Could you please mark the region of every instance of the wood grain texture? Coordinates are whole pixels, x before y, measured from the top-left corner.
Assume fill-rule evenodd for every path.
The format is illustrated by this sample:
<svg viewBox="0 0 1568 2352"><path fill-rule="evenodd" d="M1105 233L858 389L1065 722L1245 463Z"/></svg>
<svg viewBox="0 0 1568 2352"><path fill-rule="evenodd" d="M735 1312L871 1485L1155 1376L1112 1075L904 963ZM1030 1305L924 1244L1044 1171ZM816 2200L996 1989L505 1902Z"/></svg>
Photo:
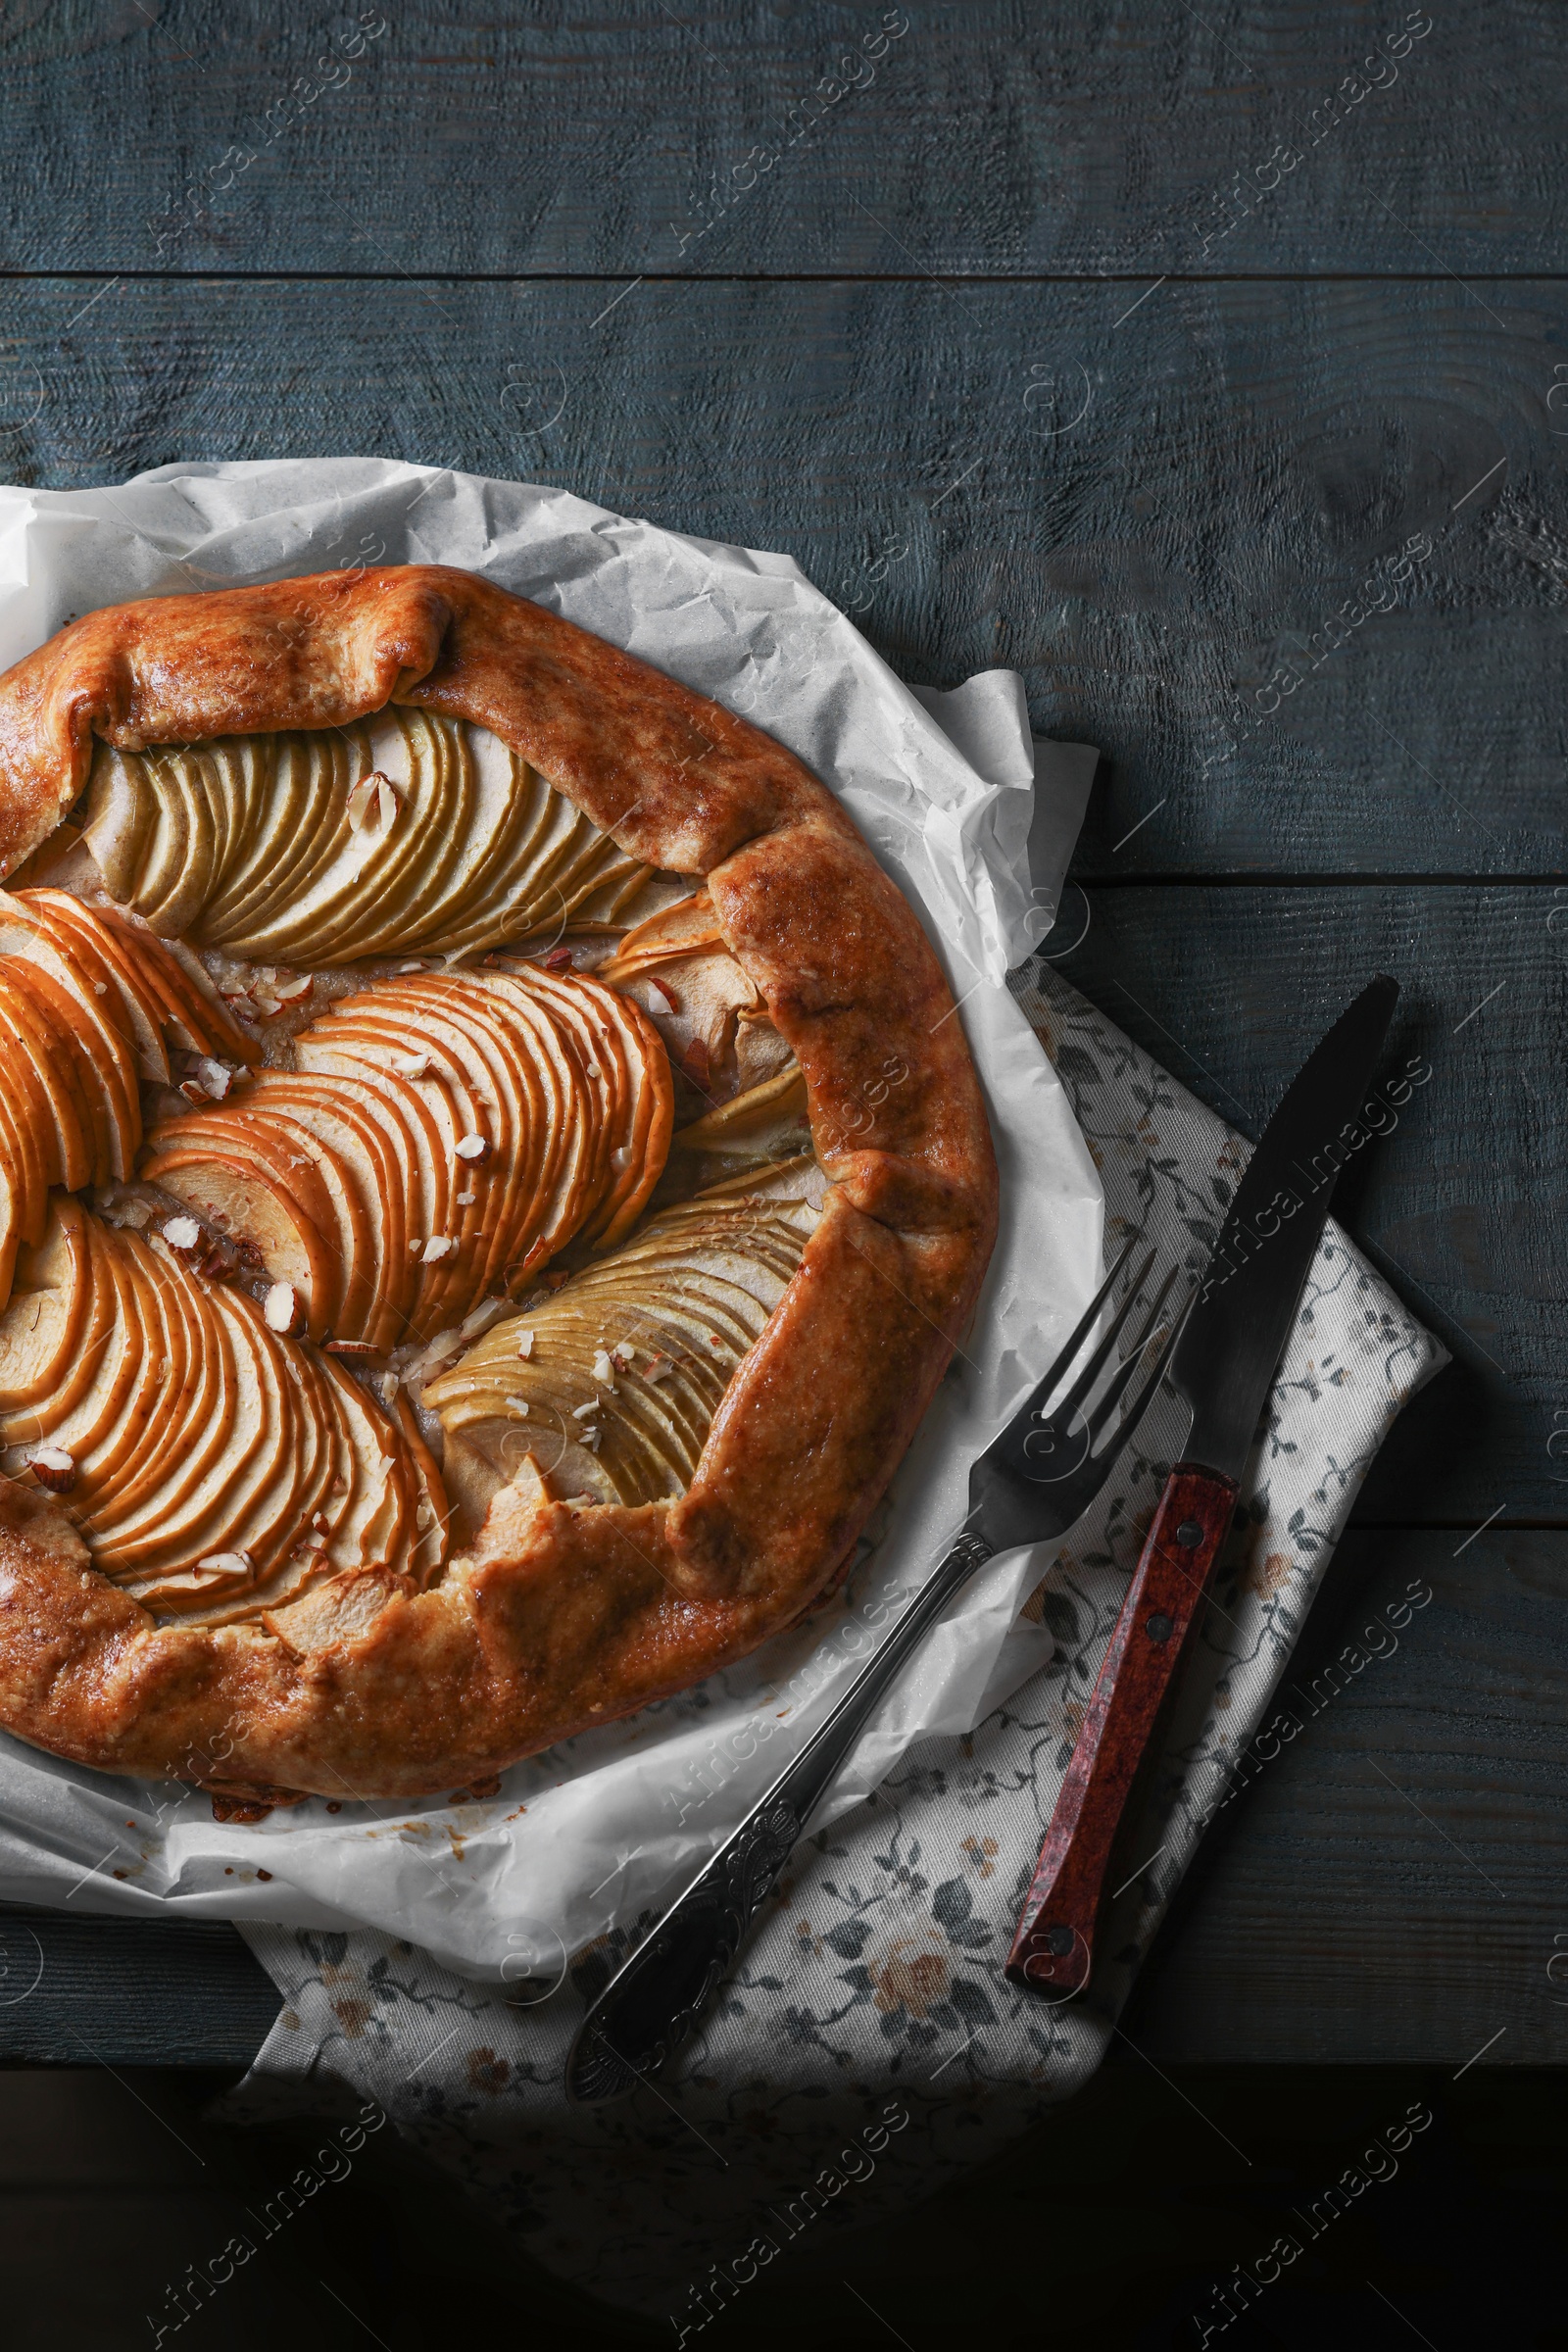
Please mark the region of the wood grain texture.
<svg viewBox="0 0 1568 2352"><path fill-rule="evenodd" d="M1126 2022L1138 2046L1166 2061L1467 2061L1504 2028L1486 2064L1568 2063L1568 1974L1561 1892L1568 1852L1568 1777L1560 1732L1568 1700L1568 1536L1488 1532L1455 1556L1455 1538L1378 1531L1348 1536L1278 1698L1303 1725L1214 1826ZM1388 1630L1388 1608L1414 1584L1433 1593L1396 1636Z"/></svg>
<svg viewBox="0 0 1568 2352"><path fill-rule="evenodd" d="M68 2067L143 2065L228 2066L249 2063L281 2008L277 1993L235 1930L225 1924L146 1922L34 1911L9 1905L0 1910L0 2066L42 2063Z"/></svg>
<svg viewBox="0 0 1568 2352"><path fill-rule="evenodd" d="M643 7L610 18L563 0L504 0L478 18L450 1L315 15L208 0L28 0L5 13L11 268L636 272L650 271L1107 272L1555 269L1561 257L1567 138L1557 92L1568 57L1568 24L1547 0L1503 0L1484 11L1226 0L1198 12L1126 0L1066 11L1003 0L973 4Z"/></svg>
<svg viewBox="0 0 1568 2352"><path fill-rule="evenodd" d="M1564 284L1165 284L1118 326L1123 289L1104 286L439 284L104 281L14 285L0 397L0 460L18 480L67 489L182 459L369 451L505 476L546 479L663 524L790 552L905 675L944 686L999 661L1023 670L1037 729L1102 745L1111 762L1079 854L1084 874L1308 872L1546 873L1564 869L1567 744L1558 680L1568 571L1568 309ZM375 559L346 532L342 561Z"/></svg>
<svg viewBox="0 0 1568 2352"><path fill-rule="evenodd" d="M1395 1071L1416 1054L1433 1073L1398 1114L1398 1125L1345 1168L1334 1211L1366 1246L1413 1309L1449 1346L1455 1359L1397 1422L1357 1503L1357 1518L1477 1524L1502 1507L1506 1520L1568 1517L1568 1327L1562 1243L1568 1148L1560 1075L1568 1050L1568 940L1560 885L1514 887L1094 888L1070 895L1057 937L1090 926L1057 968L1211 1107L1254 1139L1307 1048L1376 971L1393 972L1404 992L1383 1067Z"/></svg>

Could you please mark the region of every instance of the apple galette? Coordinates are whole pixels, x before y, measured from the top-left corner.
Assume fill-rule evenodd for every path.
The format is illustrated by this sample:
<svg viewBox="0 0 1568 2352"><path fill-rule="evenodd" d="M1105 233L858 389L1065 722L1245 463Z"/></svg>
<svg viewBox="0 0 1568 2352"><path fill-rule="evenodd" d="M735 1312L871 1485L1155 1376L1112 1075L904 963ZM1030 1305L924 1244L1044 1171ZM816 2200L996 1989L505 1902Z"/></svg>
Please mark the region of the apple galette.
<svg viewBox="0 0 1568 2352"><path fill-rule="evenodd" d="M577 627L461 571L417 565L133 604L78 619L0 679L0 1726L52 1752L106 1770L198 1782L238 1818L313 1792L342 1800L483 1786L512 1761L696 1683L792 1622L843 1568L970 1315L994 1238L997 1177L961 1024L918 922L830 794L767 735Z"/></svg>

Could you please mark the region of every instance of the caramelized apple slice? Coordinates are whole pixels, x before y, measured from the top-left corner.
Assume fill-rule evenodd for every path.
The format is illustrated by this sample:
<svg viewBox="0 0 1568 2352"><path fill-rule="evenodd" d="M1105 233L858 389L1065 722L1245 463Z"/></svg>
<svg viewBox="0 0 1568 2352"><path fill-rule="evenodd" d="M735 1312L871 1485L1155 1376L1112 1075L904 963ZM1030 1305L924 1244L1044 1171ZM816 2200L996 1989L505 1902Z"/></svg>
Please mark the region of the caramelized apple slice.
<svg viewBox="0 0 1568 2352"><path fill-rule="evenodd" d="M124 1232L120 1245L139 1257L150 1281L157 1282L169 1299L171 1310L183 1318L194 1392L190 1413L182 1424L173 1418L160 1430L149 1459L114 1493L99 1499L89 1538L95 1561L105 1574L124 1583L190 1557L178 1539L185 1504L220 1470L234 1430L236 1372L207 1288L168 1251Z"/></svg>
<svg viewBox="0 0 1568 2352"><path fill-rule="evenodd" d="M85 1210L68 1196L55 1196L41 1241L20 1251L12 1292L0 1324L0 1433L25 1435L20 1420L60 1386L68 1366L80 1359L93 1291Z"/></svg>
<svg viewBox="0 0 1568 2352"><path fill-rule="evenodd" d="M73 1190L107 1179L107 1129L101 1099L82 1077L80 1050L73 1039L69 1004L60 1009L60 994L44 972L24 958L12 956L0 961L0 1003L9 1009L4 1024L16 1047L28 1060L50 1109L55 1146L50 1158L51 1180Z"/></svg>

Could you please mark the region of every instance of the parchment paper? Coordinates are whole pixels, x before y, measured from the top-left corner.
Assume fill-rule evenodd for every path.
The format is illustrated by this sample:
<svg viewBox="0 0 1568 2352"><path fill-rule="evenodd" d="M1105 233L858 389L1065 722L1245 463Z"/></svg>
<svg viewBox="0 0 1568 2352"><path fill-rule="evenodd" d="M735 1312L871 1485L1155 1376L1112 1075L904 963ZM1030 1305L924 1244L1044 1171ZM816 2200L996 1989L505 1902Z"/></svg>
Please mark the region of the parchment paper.
<svg viewBox="0 0 1568 2352"><path fill-rule="evenodd" d="M166 466L117 488L55 493L0 488L0 668L78 613L112 602L389 562L442 562L466 566L574 619L760 723L793 749L841 799L922 916L947 969L988 1095L1003 1176L1003 1229L975 1326L896 1480L878 1536L831 1609L697 1690L515 1767L489 1802L304 1805L250 1828L218 1826L202 1794L65 1765L0 1734L0 1896L54 1906L383 1929L474 1977L553 1975L571 1948L670 1895L713 1850L834 1700L963 1515L968 1464L1031 1387L1099 1281L1102 1201L1099 1180L1057 1080L1002 981L1050 927L1094 760L1069 747L1040 811L1021 680L988 672L947 695L910 692L788 557L701 541L619 516L564 493L367 459ZM820 1818L825 1825L874 1788L923 1732L967 1732L1050 1656L1050 1634L1016 1615L1050 1559L1049 1550L1000 1555L932 1637L862 1740Z"/></svg>

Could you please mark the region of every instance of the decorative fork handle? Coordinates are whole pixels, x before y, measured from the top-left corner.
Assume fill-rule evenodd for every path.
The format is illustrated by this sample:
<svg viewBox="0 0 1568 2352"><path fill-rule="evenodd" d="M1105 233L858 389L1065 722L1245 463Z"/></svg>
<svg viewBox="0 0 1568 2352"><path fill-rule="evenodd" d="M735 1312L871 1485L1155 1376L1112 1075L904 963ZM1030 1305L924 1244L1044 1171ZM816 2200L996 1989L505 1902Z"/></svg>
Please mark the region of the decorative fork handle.
<svg viewBox="0 0 1568 2352"><path fill-rule="evenodd" d="M1062 1999L1087 1987L1091 1976L1106 1880L1142 1767L1151 1752L1194 1627L1202 1610L1212 1565L1232 1517L1237 1494L1235 1483L1196 1464L1182 1463L1170 1473L1096 1684L1018 1924L1005 1971L1009 1980Z"/></svg>
<svg viewBox="0 0 1568 2352"><path fill-rule="evenodd" d="M965 1531L823 1723L594 2002L578 2030L567 2062L564 2087L574 2103L595 2103L623 2095L660 2069L683 2042L730 1968L756 1914L778 1879L814 1809L858 1739L877 1704L928 1629L969 1578L993 1555L994 1547L976 1532Z"/></svg>

